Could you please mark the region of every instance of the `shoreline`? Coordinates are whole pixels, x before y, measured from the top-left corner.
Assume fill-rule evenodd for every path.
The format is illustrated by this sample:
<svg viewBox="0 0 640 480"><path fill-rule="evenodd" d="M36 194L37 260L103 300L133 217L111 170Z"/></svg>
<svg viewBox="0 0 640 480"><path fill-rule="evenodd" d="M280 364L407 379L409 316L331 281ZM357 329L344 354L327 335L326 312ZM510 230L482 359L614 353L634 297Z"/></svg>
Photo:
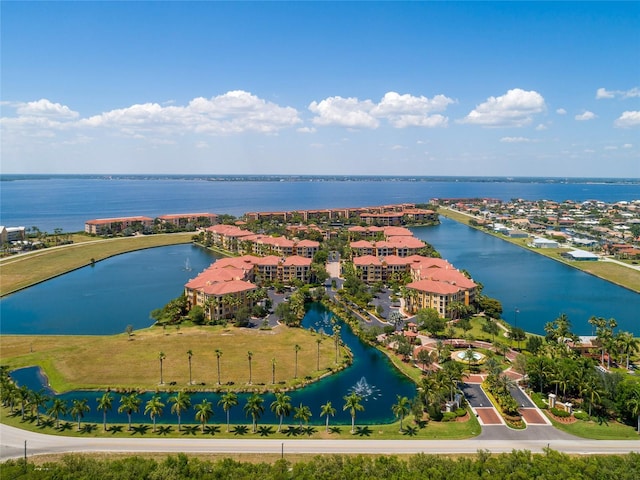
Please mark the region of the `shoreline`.
<svg viewBox="0 0 640 480"><path fill-rule="evenodd" d="M472 225L468 222L463 220L464 218L475 219L474 216L445 207L438 207L438 213L453 221L457 222L479 231L484 234L490 235L494 237L507 242L513 245L562 264L580 271L628 290L635 293L640 293L640 288L635 288L622 282L617 281L605 275L599 274L585 269L576 264L565 261L561 258L552 255L548 255L538 249L528 247L503 235L496 234L483 228ZM631 266L626 266L620 265L614 262L606 262L617 265L617 268L635 270L640 274L640 270ZM606 261L601 259L594 263L602 262Z"/></svg>

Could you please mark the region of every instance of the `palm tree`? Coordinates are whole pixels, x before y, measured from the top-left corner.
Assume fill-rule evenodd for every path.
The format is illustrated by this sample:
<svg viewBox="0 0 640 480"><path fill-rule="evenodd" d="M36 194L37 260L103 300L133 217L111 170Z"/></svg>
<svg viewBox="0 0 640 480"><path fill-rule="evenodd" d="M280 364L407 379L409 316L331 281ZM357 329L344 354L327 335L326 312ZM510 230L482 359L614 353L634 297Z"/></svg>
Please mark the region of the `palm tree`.
<svg viewBox="0 0 640 480"><path fill-rule="evenodd" d="M253 433L257 432L257 421L265 410L263 404L264 400L256 392L252 396L247 399L247 402L244 408L246 415L251 415L253 428Z"/></svg>
<svg viewBox="0 0 640 480"><path fill-rule="evenodd" d="M46 413L50 416L54 416L56 420L56 428L59 428L59 419L60 415L63 415L67 413L67 403L63 400L59 398L54 398L52 403Z"/></svg>
<svg viewBox="0 0 640 480"><path fill-rule="evenodd" d="M31 392L27 387L23 385L24 386L20 386L16 392L16 399L20 402L21 408L21 418L24 422L25 418L25 408L30 398Z"/></svg>
<svg viewBox="0 0 640 480"><path fill-rule="evenodd" d="M340 341L340 333L341 329L340 325L334 325L333 328L333 333L335 348L335 362L337 365L338 361L338 349Z"/></svg>
<svg viewBox="0 0 640 480"><path fill-rule="evenodd" d="M189 385L192 385L192 358L193 354L192 350L188 350L187 352L189 369Z"/></svg>
<svg viewBox="0 0 640 480"><path fill-rule="evenodd" d="M402 423L404 418L410 411L410 402L408 398L397 395L397 402L392 407L392 411L395 416L400 419L400 431L402 432L403 428L402 427Z"/></svg>
<svg viewBox="0 0 640 480"><path fill-rule="evenodd" d="M295 363L294 378L297 378L298 364L298 353L301 349L300 345L299 344L295 344L294 348L295 352Z"/></svg>
<svg viewBox="0 0 640 480"><path fill-rule="evenodd" d="M275 384L276 363L276 358L272 358L271 362L272 366L272 384Z"/></svg>
<svg viewBox="0 0 640 480"><path fill-rule="evenodd" d="M181 413L191 407L191 399L190 395L186 392L182 390L176 394L168 398L168 402L172 404L171 409L171 413L175 413L178 418L178 431L182 430L181 429Z"/></svg>
<svg viewBox="0 0 640 480"><path fill-rule="evenodd" d="M158 356L160 364L160 384L162 385L164 384L163 379L163 361L166 357L166 355L161 351Z"/></svg>
<svg viewBox="0 0 640 480"><path fill-rule="evenodd" d="M107 431L106 423L106 419L107 411L111 411L113 404L113 400L112 396L110 392L105 392L101 397L97 399L97 410L101 410L103 413L103 431Z"/></svg>
<svg viewBox="0 0 640 480"><path fill-rule="evenodd" d="M475 358L473 350L469 348L465 351L464 355L464 359L468 361L468 366L469 372L471 375L471 368L472 362L475 363Z"/></svg>
<svg viewBox="0 0 640 480"><path fill-rule="evenodd" d="M640 434L640 387L637 383L632 391L631 397L626 400L626 406L629 410L632 415L637 417L637 433Z"/></svg>
<svg viewBox="0 0 640 480"><path fill-rule="evenodd" d="M322 337L320 337L316 339L317 347L317 366L316 370L320 370L319 366L320 358L320 346L322 341Z"/></svg>
<svg viewBox="0 0 640 480"><path fill-rule="evenodd" d="M73 416L77 418L78 426L78 430L80 430L80 424L81 420L84 416L85 413L90 411L90 408L88 404L86 399L72 399L72 405L69 413Z"/></svg>
<svg viewBox="0 0 640 480"><path fill-rule="evenodd" d="M38 392L32 392L31 394L29 403L31 404L31 409L35 410L37 422L38 427L40 424L40 407L45 406L49 399L49 398L42 390Z"/></svg>
<svg viewBox="0 0 640 480"><path fill-rule="evenodd" d="M247 356L249 364L249 384L252 384L252 360L253 354L251 351L247 351Z"/></svg>
<svg viewBox="0 0 640 480"><path fill-rule="evenodd" d="M294 407L295 414L294 415L294 419L298 419L300 422L300 429L302 429L302 423L307 424L311 417L312 413L309 407L300 403L300 407Z"/></svg>
<svg viewBox="0 0 640 480"><path fill-rule="evenodd" d="M204 434L204 429L206 424L213 415L213 411L211 402L210 402L205 399L203 399L201 403L195 405L196 414L195 415L196 420L200 422L202 426L202 431Z"/></svg>
<svg viewBox="0 0 640 480"><path fill-rule="evenodd" d="M145 406L144 415L149 414L153 424L153 432L156 433L156 418L162 415L165 404L161 402L160 397L156 394L148 400Z"/></svg>
<svg viewBox="0 0 640 480"><path fill-rule="evenodd" d="M343 407L343 411L349 410L350 414L352 418L352 422L351 433L355 433L355 419L357 411L363 411L364 409L361 403L362 397L353 391L350 395L342 397L346 401Z"/></svg>
<svg viewBox="0 0 640 480"><path fill-rule="evenodd" d="M320 415L326 417L326 430L328 433L329 427L329 418L330 416L334 416L336 412L336 409L332 407L332 404L329 400L328 402L321 406L321 411Z"/></svg>
<svg viewBox="0 0 640 480"><path fill-rule="evenodd" d="M630 354L638 350L640 346L640 341L634 337L632 333L624 331L620 331L616 337L622 353L626 354L626 367L629 371L630 358Z"/></svg>
<svg viewBox="0 0 640 480"><path fill-rule="evenodd" d="M600 383L598 378L594 376L588 379L580 388L580 393L588 397L589 399L589 417L591 417L592 407L596 400L600 401L602 391Z"/></svg>
<svg viewBox="0 0 640 480"><path fill-rule="evenodd" d="M222 384L221 383L220 368L220 357L222 356L223 352L219 349L215 349L215 352L217 360L217 365L218 381L218 385Z"/></svg>
<svg viewBox="0 0 640 480"><path fill-rule="evenodd" d="M128 430L131 431L131 417L133 412L138 412L140 408L141 400L136 392L120 397L120 405L118 409L118 413L126 412L128 417Z"/></svg>
<svg viewBox="0 0 640 480"><path fill-rule="evenodd" d="M277 432L280 433L282 425L284 416L289 416L291 409L291 397L282 392L276 392L275 396L276 396L275 400L271 403L270 408L279 418L279 424Z"/></svg>
<svg viewBox="0 0 640 480"><path fill-rule="evenodd" d="M229 412L231 408L238 405L238 398L236 392L226 392L221 398L218 402L218 405L221 405L223 409L226 413L227 419L227 432L229 432L229 425L230 421L229 416Z"/></svg>

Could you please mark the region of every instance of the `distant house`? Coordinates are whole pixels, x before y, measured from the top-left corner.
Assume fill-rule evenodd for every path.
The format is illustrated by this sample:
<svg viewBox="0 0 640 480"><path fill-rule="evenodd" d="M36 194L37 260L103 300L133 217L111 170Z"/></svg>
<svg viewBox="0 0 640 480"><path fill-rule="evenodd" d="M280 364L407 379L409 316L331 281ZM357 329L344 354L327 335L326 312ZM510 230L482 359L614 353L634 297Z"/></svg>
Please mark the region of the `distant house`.
<svg viewBox="0 0 640 480"><path fill-rule="evenodd" d="M25 240L26 233L25 227L10 227L0 226L0 243L3 244L10 242L13 242Z"/></svg>
<svg viewBox="0 0 640 480"><path fill-rule="evenodd" d="M562 253L561 256L568 259L576 261L597 261L599 257L596 255L590 252L582 250L575 250L571 251Z"/></svg>
<svg viewBox="0 0 640 480"><path fill-rule="evenodd" d="M210 213L188 213L186 214L170 214L159 216L158 218L161 222L175 225L175 226L184 228L188 223L206 226L216 224L218 220L218 215Z"/></svg>
<svg viewBox="0 0 640 480"><path fill-rule="evenodd" d="M557 241L544 238L538 238L540 237L533 239L532 245L533 247L538 248L557 248L560 246L559 245Z"/></svg>
<svg viewBox="0 0 640 480"><path fill-rule="evenodd" d="M519 230L508 230L507 235L508 236L512 238L528 238L529 234L525 231Z"/></svg>

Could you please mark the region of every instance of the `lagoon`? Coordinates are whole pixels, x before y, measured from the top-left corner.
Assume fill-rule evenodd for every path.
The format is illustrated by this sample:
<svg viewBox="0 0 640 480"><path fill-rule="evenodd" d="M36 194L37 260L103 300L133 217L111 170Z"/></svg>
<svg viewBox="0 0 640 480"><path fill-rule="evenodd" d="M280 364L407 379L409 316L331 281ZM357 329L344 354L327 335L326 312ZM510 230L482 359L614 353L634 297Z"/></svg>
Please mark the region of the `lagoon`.
<svg viewBox="0 0 640 480"><path fill-rule="evenodd" d="M441 216L441 224L437 226L411 228L415 236L431 244L450 262L457 268L467 270L475 281L482 283L484 287L483 293L502 302L503 308L503 317L506 321L530 332L544 335L544 324L553 320L563 313L567 315L573 326L573 332L581 336L594 334L587 320L592 316L617 319L619 330L626 330L640 337L640 294L606 281L462 224Z"/></svg>
<svg viewBox="0 0 640 480"><path fill-rule="evenodd" d="M397 401L396 394L413 398L416 392L414 383L396 370L386 356L374 348L367 346L351 332L349 328L343 325L341 339L352 351L354 360L351 366L304 388L289 393L292 405L297 406L301 403L310 407L313 415L310 424L317 425L324 424L324 418L320 418L321 405L330 400L337 413L330 420L330 424L350 425L351 419L348 411L343 411L344 397L355 390L362 396L365 410L357 414L357 424L371 424L390 423L395 420L390 407ZM58 396L69 404L74 399L87 399L91 410L83 418L83 422L102 423L102 412L97 411L97 399L105 392L93 391L73 391ZM12 378L20 385L25 385L35 391L45 388L47 395L53 395L52 391L46 388L46 379L39 372L39 368L29 367L12 372ZM320 304L314 304L308 311L302 323L304 328L312 327L317 330L322 327L327 332L331 331L331 315ZM209 423L216 424L225 423L226 414L217 404L220 394L199 392L192 395L192 404L200 403L205 398L213 404L214 416ZM249 394L238 394L239 405L230 410L231 423L238 424L251 423L242 410ZM274 394L264 394L265 413L258 423L265 424L277 424L279 420L268 407L275 398ZM164 413L157 421L161 424L177 424L177 417L171 414L167 399L171 394L162 392L161 399L165 406ZM116 413L121 395L114 393L114 410L108 413L108 423L127 423L127 415ZM143 415L144 405L154 393L148 392L141 396L141 412L132 415L132 423L149 423L148 416ZM182 415L182 424L195 423L194 416L195 411L191 410ZM285 423L296 424L290 416ZM74 421L69 415L66 420Z"/></svg>

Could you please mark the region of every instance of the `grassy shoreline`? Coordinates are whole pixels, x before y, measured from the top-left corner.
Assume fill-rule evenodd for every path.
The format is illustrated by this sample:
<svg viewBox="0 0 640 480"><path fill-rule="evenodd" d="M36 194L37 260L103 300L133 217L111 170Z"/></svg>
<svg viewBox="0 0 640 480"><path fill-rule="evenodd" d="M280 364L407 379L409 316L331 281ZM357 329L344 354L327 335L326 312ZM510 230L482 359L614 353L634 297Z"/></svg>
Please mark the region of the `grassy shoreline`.
<svg viewBox="0 0 640 480"><path fill-rule="evenodd" d="M45 281L110 257L133 251L164 246L188 243L192 241L193 232L164 234L106 239L98 239L57 247L53 247L11 257L7 257L0 260L0 271L2 275L2 281L0 285L0 298Z"/></svg>
<svg viewBox="0 0 640 480"><path fill-rule="evenodd" d="M527 245L528 239L516 238L510 238L470 224L469 221L474 217L454 211L445 207L439 207L438 213L448 218L495 237L548 258L615 284L622 287L640 294L640 272L632 268L622 266L612 262L583 262L569 261L560 256L560 253L573 250L573 248L539 249L531 247Z"/></svg>

